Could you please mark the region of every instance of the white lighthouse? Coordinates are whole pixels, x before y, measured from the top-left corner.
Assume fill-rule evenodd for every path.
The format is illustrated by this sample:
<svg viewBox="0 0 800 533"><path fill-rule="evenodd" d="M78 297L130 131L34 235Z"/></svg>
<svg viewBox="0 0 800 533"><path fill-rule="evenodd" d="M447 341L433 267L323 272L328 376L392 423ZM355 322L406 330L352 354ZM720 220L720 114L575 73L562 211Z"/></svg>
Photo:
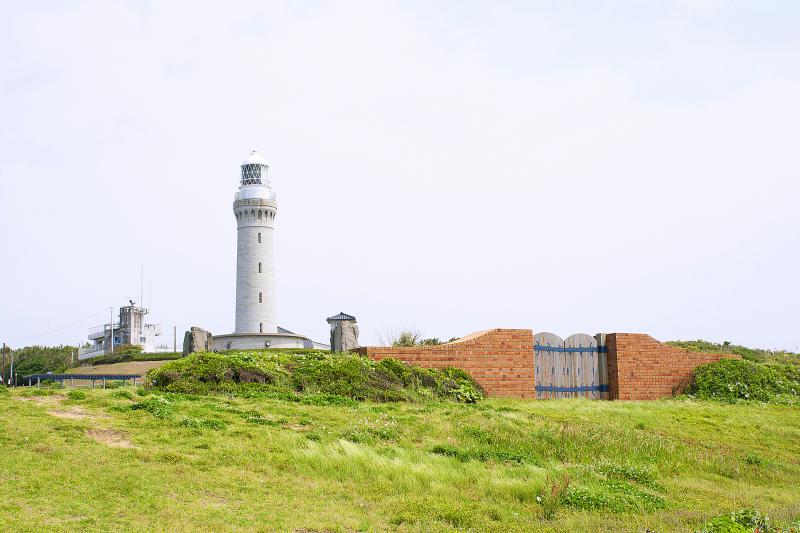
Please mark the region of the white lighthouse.
<svg viewBox="0 0 800 533"><path fill-rule="evenodd" d="M275 290L275 260L274 237L277 208L276 196L271 187L268 173L269 167L266 160L254 149L242 163L239 189L235 194L233 206L237 227L236 308L234 333L225 335L213 335L210 348L216 351L237 349L288 348L303 348L313 347L317 344L302 336L281 328L277 325Z"/></svg>
<svg viewBox="0 0 800 533"><path fill-rule="evenodd" d="M269 168L265 160L257 151L253 150L241 165L241 177L239 189L235 196L233 209L237 224L237 257L235 334L260 333L277 333L275 296L274 255L274 224L277 211L276 195L271 189L268 174Z"/></svg>

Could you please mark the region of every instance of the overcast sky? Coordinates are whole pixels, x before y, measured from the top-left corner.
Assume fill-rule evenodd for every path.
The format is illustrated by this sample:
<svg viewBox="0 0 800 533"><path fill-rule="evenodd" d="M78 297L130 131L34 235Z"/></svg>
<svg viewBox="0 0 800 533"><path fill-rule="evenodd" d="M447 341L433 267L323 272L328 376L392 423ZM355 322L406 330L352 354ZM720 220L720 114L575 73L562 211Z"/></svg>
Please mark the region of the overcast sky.
<svg viewBox="0 0 800 533"><path fill-rule="evenodd" d="M425 335L447 338L494 327L517 327L558 333L645 332L661 340L700 338L774 348L800 349L800 31L800 3L756 1L596 2L117 2L105 1L0 2L0 340L14 345L85 342L87 330L140 292L140 268L144 265L144 302L170 345L173 325L180 339L190 324L229 334L234 327L236 223L231 209L242 159L255 147L267 158L279 206L276 227L278 321L283 327L328 342L327 316L343 311L358 317L362 344L374 343L386 332L415 327Z"/></svg>

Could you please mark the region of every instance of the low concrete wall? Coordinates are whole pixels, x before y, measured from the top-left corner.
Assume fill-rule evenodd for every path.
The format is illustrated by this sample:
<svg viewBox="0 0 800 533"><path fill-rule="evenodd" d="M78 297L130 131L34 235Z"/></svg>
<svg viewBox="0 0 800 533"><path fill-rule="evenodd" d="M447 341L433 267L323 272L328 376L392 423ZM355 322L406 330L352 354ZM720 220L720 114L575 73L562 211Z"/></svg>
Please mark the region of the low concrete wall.
<svg viewBox="0 0 800 533"><path fill-rule="evenodd" d="M399 347L364 347L356 350L374 360L394 358L407 363L429 368L456 367L466 371L478 382L488 395L521 398L535 398L533 335L531 330L507 329L494 329L473 334L453 342L435 346Z"/></svg>
<svg viewBox="0 0 800 533"><path fill-rule="evenodd" d="M269 348L303 348L305 338L301 336L288 334L255 333L253 334L236 334L216 335L211 338L211 351L239 350L251 350Z"/></svg>
<svg viewBox="0 0 800 533"><path fill-rule="evenodd" d="M699 365L720 360L725 358L740 359L738 355L700 352L674 347L660 342L647 334L613 333L607 335L608 357L609 390L611 399L630 400L650 400L673 396L681 393L688 384L694 369Z"/></svg>

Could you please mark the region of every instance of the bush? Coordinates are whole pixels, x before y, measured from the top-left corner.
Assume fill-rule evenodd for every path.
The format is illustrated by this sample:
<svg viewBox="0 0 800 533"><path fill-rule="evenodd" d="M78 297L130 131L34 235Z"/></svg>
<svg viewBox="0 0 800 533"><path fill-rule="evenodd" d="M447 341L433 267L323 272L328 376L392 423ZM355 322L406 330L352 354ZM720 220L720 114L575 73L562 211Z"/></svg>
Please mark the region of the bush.
<svg viewBox="0 0 800 533"><path fill-rule="evenodd" d="M702 340L694 341L669 341L665 344L694 351L698 351L714 353L729 353L738 355L744 359L755 362L774 364L790 364L796 366L800 366L800 354L784 351L777 351L754 348L750 348L738 345L734 345L727 341L720 343L714 343Z"/></svg>
<svg viewBox="0 0 800 533"><path fill-rule="evenodd" d="M775 531L771 528L768 516L762 514L756 510L750 509L742 509L728 514L716 517L707 522L699 533L749 533L755 531L764 532Z"/></svg>
<svg viewBox="0 0 800 533"><path fill-rule="evenodd" d="M796 381L796 372L791 368L780 366L765 365L745 360L722 359L718 361L702 365L696 368L686 392L700 398L731 402L752 400L765 402L776 401L786 401L786 397L800 397L800 381Z"/></svg>
<svg viewBox="0 0 800 533"><path fill-rule="evenodd" d="M130 355L141 354L143 349L140 345L125 344L121 344L114 347L114 353L118 355Z"/></svg>
<svg viewBox="0 0 800 533"><path fill-rule="evenodd" d="M67 397L71 400L76 400L74 401L82 400L86 399L86 393L83 391L78 390L74 389L71 389L71 390L67 392Z"/></svg>
<svg viewBox="0 0 800 533"><path fill-rule="evenodd" d="M72 346L58 346L50 347L37 345L21 348L14 351L15 369L15 376L18 386L21 382L22 376L33 374L43 374L48 372L63 373L70 365L72 360L72 356L76 348ZM2 375L7 376L9 369L10 360L7 360L5 371Z"/></svg>
<svg viewBox="0 0 800 533"><path fill-rule="evenodd" d="M162 419L170 417L173 413L173 405L169 400L163 397L149 397L144 400L131 404L130 409L135 410L144 410L157 417Z"/></svg>
<svg viewBox="0 0 800 533"><path fill-rule="evenodd" d="M141 353L116 353L113 355L106 355L91 359L89 363L93 366L135 361L159 361L179 359L184 356L180 352L160 353L153 354Z"/></svg>
<svg viewBox="0 0 800 533"><path fill-rule="evenodd" d="M222 354L210 353L197 353L169 363L148 373L152 384L168 391L195 394L219 392L248 396L265 396L320 405L349 405L354 401L414 401L424 398L436 397L474 404L483 397L483 392L467 373L458 369L428 369L410 365L391 359L376 362L357 354L309 352L303 354L274 351L247 351Z"/></svg>

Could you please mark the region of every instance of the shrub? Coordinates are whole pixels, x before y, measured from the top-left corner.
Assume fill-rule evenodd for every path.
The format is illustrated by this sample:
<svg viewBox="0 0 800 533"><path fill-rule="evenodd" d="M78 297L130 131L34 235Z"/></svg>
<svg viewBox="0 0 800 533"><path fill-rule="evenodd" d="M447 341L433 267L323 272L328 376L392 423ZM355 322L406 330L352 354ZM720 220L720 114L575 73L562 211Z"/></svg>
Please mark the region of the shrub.
<svg viewBox="0 0 800 533"><path fill-rule="evenodd" d="M687 393L701 398L732 402L744 400L753 400L767 402L777 400L781 396L800 397L800 382L796 381L794 371L781 366L764 365L745 360L722 359L718 361L702 365L696 368L691 381L687 389Z"/></svg>
<svg viewBox="0 0 800 533"><path fill-rule="evenodd" d="M141 401L131 404L130 409L133 410L143 410L148 412L158 418L167 418L171 416L173 412L173 407L172 402L163 397L149 397Z"/></svg>
<svg viewBox="0 0 800 533"><path fill-rule="evenodd" d="M111 395L112 397L133 400L133 394L127 390L122 389L124 390L115 390Z"/></svg>
<svg viewBox="0 0 800 533"><path fill-rule="evenodd" d="M768 516L762 514L756 510L750 509L741 509L730 513L719 516L708 521L698 533L749 533L755 531L763 532L765 533L772 530Z"/></svg>
<svg viewBox="0 0 800 533"><path fill-rule="evenodd" d="M135 361L155 361L174 360L183 357L182 353L176 352L150 354L144 353L126 353L122 354L115 352L115 355L106 355L91 359L89 362L93 366Z"/></svg>
<svg viewBox="0 0 800 533"><path fill-rule="evenodd" d="M476 403L484 397L481 392L475 387L470 384L462 383L457 389L453 390L453 397L458 401L464 403Z"/></svg>
<svg viewBox="0 0 800 533"><path fill-rule="evenodd" d="M219 392L250 397L263 397L321 405L353 405L354 401L374 401L378 402L411 401L433 398L451 399L466 403L474 403L483 398L483 392L467 373L458 369L426 369L390 359L377 362L356 354L315 352L297 353L273 351L249 351L221 353L197 353L168 363L147 373L152 384L167 391L198 395Z"/></svg>
<svg viewBox="0 0 800 533"><path fill-rule="evenodd" d="M138 354L142 353L142 346L138 345L126 344L122 344L114 347L114 353L118 355L131 355Z"/></svg>
<svg viewBox="0 0 800 533"><path fill-rule="evenodd" d="M665 344L695 351L699 351L715 353L731 353L741 356L743 359L755 362L775 364L789 364L796 367L800 365L800 354L784 351L777 351L754 348L750 348L738 345L734 345L727 341L721 343L714 343L702 340L694 341L669 341Z"/></svg>
<svg viewBox="0 0 800 533"><path fill-rule="evenodd" d="M82 400L86 399L86 393L83 391L78 390L74 389L72 389L67 392L67 397L71 400L76 400L74 401Z"/></svg>

